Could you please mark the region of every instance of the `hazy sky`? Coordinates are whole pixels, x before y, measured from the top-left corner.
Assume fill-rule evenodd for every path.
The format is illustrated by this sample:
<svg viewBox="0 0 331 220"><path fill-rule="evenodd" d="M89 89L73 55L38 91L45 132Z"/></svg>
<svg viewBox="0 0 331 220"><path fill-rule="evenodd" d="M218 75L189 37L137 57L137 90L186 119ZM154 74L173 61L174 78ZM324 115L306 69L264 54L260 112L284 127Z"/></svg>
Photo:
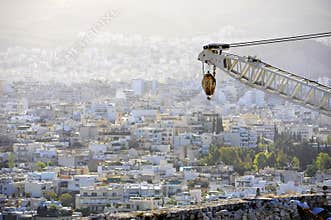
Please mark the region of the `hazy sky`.
<svg viewBox="0 0 331 220"><path fill-rule="evenodd" d="M104 29L114 33L132 33L146 35L157 35L169 38L181 36L189 37L199 35L204 35L217 32L228 25L254 38L283 36L295 34L327 31L331 31L331 0L233 0L229 1L221 0L114 0L0 0L0 46L5 47L17 44L48 46L60 45L64 42L71 42L77 37L77 33L87 30L109 10L118 10L118 16Z"/></svg>

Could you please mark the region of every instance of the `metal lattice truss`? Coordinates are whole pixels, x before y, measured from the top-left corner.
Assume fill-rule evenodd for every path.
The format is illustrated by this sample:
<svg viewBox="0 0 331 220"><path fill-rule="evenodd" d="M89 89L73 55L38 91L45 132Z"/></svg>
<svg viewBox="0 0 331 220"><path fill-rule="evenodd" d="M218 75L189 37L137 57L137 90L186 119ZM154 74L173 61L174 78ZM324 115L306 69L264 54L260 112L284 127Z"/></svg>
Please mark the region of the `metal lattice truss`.
<svg viewBox="0 0 331 220"><path fill-rule="evenodd" d="M292 102L318 111L326 115L331 116L331 88L320 84L314 81L309 80L277 68L263 62L255 58L249 57L242 57L217 50L204 49L199 55L199 59L203 64L214 65L227 73L232 77L251 87L265 91L272 94L275 94Z"/></svg>

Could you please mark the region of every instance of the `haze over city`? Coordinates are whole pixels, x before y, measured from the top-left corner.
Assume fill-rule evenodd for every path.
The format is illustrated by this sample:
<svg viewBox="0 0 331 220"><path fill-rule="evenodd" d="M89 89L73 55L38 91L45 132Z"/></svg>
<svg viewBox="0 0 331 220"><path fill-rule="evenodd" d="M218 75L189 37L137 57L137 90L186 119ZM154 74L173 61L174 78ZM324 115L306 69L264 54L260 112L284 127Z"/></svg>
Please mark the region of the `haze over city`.
<svg viewBox="0 0 331 220"><path fill-rule="evenodd" d="M104 41L110 48L104 52L115 55L123 51L117 45L124 42L116 42L127 40L134 41L135 37L143 38L148 47L159 46L150 39L155 38L166 48L171 51L184 50L191 54L190 60L194 66L194 60L204 44L212 42L221 42L230 43L239 41L278 37L296 34L322 32L331 28L329 12L331 8L329 1L270 1L266 4L261 4L261 1L235 1L231 2L223 1L209 1L205 2L195 1L169 1L165 2L155 1L138 2L134 1L100 1L96 4L90 1L63 0L57 1L48 0L44 1L36 0L26 2L2 0L0 10L0 47L2 52L11 47L35 48L44 49L48 53L52 53L54 49L65 50L79 40L82 33L87 31L108 11L115 11L119 14L107 24L102 27L96 37L91 40L79 55L84 60L89 59L83 54L88 49L101 47L95 41ZM256 55L269 62L293 72L297 72L303 76L308 76L312 78L329 75L330 63L326 55L330 53L330 39L323 39L294 43L290 43L233 50L246 55ZM134 50L138 43L133 42L125 50L129 51L128 57L139 56L139 50ZM109 35L121 35L124 39L111 40ZM179 54L170 58L178 61L184 57ZM151 63L151 59L138 62ZM184 77L190 77L192 73L185 73ZM172 40L178 40L180 45L176 45ZM45 60L52 63L52 57ZM98 77L98 73L95 74L89 78ZM103 53L100 57L106 57Z"/></svg>
<svg viewBox="0 0 331 220"><path fill-rule="evenodd" d="M0 219L54 220L93 219L211 219L271 219L331 219L331 12L331 2L327 0L236 0L230 1L220 0L192 1L130 0L0 0ZM264 40L249 45L248 41ZM299 39L307 33L306 39ZM266 39L291 37L286 39Z"/></svg>

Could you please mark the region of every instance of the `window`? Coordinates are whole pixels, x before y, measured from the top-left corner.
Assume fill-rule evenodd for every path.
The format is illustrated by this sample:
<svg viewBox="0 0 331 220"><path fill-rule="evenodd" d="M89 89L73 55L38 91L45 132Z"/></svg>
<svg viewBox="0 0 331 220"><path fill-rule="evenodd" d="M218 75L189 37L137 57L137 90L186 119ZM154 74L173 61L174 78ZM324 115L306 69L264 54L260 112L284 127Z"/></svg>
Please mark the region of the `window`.
<svg viewBox="0 0 331 220"><path fill-rule="evenodd" d="M64 182L60 182L60 187L67 188L68 186L68 182L62 181Z"/></svg>

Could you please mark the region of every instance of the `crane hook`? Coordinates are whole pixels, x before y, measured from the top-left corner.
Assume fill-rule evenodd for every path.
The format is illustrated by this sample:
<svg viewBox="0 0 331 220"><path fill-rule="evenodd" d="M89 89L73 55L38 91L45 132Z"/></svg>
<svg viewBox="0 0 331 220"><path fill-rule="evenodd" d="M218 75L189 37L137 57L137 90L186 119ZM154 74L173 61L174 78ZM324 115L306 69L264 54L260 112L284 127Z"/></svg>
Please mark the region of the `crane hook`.
<svg viewBox="0 0 331 220"><path fill-rule="evenodd" d="M206 95L207 95L207 99L210 100L212 95L213 95L216 87L216 78L215 80L216 72L216 66L213 66L213 71L211 74L208 70L206 74L204 74L202 81L202 88L203 88Z"/></svg>

